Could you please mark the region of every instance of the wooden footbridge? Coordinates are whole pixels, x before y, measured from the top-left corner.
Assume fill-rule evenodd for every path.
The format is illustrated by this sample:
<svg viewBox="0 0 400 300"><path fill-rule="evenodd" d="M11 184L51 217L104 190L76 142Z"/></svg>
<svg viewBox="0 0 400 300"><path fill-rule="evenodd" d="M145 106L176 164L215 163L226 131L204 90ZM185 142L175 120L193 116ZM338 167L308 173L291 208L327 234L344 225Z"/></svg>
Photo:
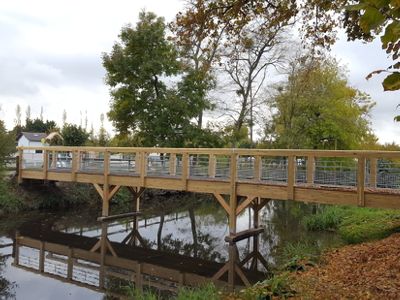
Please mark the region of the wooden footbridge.
<svg viewBox="0 0 400 300"><path fill-rule="evenodd" d="M400 208L400 152L369 151L278 150L258 149L145 148L58 147L19 147L18 178L21 183L25 179L89 183L94 185L103 200L102 216L109 216L109 202L122 186L127 186L137 201L145 188L195 192L212 194L225 210L229 218L230 233L236 234L236 218L248 205L258 210L270 199L349 205L379 208Z"/></svg>

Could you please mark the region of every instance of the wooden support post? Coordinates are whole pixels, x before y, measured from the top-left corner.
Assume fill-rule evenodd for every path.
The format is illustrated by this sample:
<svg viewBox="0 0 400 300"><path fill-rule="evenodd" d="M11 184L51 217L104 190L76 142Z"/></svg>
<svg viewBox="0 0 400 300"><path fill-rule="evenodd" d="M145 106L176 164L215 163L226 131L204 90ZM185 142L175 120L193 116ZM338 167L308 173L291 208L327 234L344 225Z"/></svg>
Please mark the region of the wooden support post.
<svg viewBox="0 0 400 300"><path fill-rule="evenodd" d="M209 156L208 169L208 177L211 178L215 178L216 172L216 156L214 154L210 154Z"/></svg>
<svg viewBox="0 0 400 300"><path fill-rule="evenodd" d="M376 188L377 186L377 176L378 170L377 166L378 160L377 158L370 158L370 169L369 186L372 188Z"/></svg>
<svg viewBox="0 0 400 300"><path fill-rule="evenodd" d="M308 156L307 159L307 163L306 168L307 168L306 172L307 176L307 185L312 185L314 184L315 164L315 157L313 156Z"/></svg>
<svg viewBox="0 0 400 300"><path fill-rule="evenodd" d="M255 181L259 181L261 180L262 170L262 161L261 156L258 155L254 157L254 179Z"/></svg>
<svg viewBox="0 0 400 300"><path fill-rule="evenodd" d="M174 153L170 153L169 162L169 175L172 176L176 176L176 154Z"/></svg>
<svg viewBox="0 0 400 300"><path fill-rule="evenodd" d="M142 292L143 289L143 283L142 268L142 264L138 263L137 263L136 267L135 282L135 288Z"/></svg>
<svg viewBox="0 0 400 300"><path fill-rule="evenodd" d="M102 223L102 231L100 241L100 260L99 279L99 288L102 289L105 287L105 258L107 250L107 226L109 226L105 223Z"/></svg>
<svg viewBox="0 0 400 300"><path fill-rule="evenodd" d="M229 205L230 209L229 218L229 227L231 235L236 233L236 225L237 217L236 213L237 205L237 193L236 188L237 166L237 160L238 156L235 152L231 155L230 166L230 179L231 189Z"/></svg>
<svg viewBox="0 0 400 300"><path fill-rule="evenodd" d="M44 272L45 258L44 242L42 241L41 240L39 251L39 272Z"/></svg>
<svg viewBox="0 0 400 300"><path fill-rule="evenodd" d="M73 249L71 248L69 248L67 263L67 278L68 280L72 280L73 274Z"/></svg>
<svg viewBox="0 0 400 300"><path fill-rule="evenodd" d="M287 199L290 200L294 200L294 188L296 176L296 169L295 160L295 156L291 155L289 156L288 157L288 170L287 172L288 176L287 181Z"/></svg>
<svg viewBox="0 0 400 300"><path fill-rule="evenodd" d="M365 204L365 176L366 158L363 156L359 156L358 159L357 181L357 187L358 205L364 208Z"/></svg>
<svg viewBox="0 0 400 300"><path fill-rule="evenodd" d="M228 252L229 252L228 271L228 286L230 291L232 291L234 290L235 282L235 272L236 256L235 246L232 243L231 245L230 243Z"/></svg>
<svg viewBox="0 0 400 300"><path fill-rule="evenodd" d="M46 150L44 150L43 153L43 179L46 180L47 180L48 169L49 161L49 152Z"/></svg>
<svg viewBox="0 0 400 300"><path fill-rule="evenodd" d="M20 247L19 244L20 234L18 230L16 231L15 240L15 244L14 257L14 261L15 265L19 266L19 252L20 254L19 247Z"/></svg>
<svg viewBox="0 0 400 300"><path fill-rule="evenodd" d="M18 184L21 184L22 182L22 177L23 161L23 151L24 150L20 149L18 151L18 161L17 165L18 179Z"/></svg>
<svg viewBox="0 0 400 300"><path fill-rule="evenodd" d="M184 153L182 156L182 190L184 190L184 192L187 188L187 181L189 177L189 155L188 153Z"/></svg>

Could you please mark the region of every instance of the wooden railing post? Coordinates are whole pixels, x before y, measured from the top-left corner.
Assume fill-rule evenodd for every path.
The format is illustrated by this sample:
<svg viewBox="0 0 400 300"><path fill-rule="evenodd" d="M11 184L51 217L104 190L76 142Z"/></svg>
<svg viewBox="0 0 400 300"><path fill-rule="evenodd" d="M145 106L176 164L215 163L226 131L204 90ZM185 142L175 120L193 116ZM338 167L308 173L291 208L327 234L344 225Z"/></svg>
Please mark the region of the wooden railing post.
<svg viewBox="0 0 400 300"><path fill-rule="evenodd" d="M140 173L140 183L141 187L145 187L145 179L147 171L147 153L145 152L140 152L140 163L139 165L140 169L139 175Z"/></svg>
<svg viewBox="0 0 400 300"><path fill-rule="evenodd" d="M376 188L377 186L377 176L378 170L377 166L378 160L377 158L370 158L370 169L369 186L372 188Z"/></svg>
<svg viewBox="0 0 400 300"><path fill-rule="evenodd" d="M259 181L261 180L262 164L261 156L258 155L254 157L255 161L254 162L254 180Z"/></svg>
<svg viewBox="0 0 400 300"><path fill-rule="evenodd" d="M187 188L187 182L189 175L189 155L186 151L182 156L182 190L186 190Z"/></svg>
<svg viewBox="0 0 400 300"><path fill-rule="evenodd" d="M78 152L77 150L73 150L72 152L71 150L72 158L71 175L71 179L72 181L76 181L76 174L78 170Z"/></svg>
<svg viewBox="0 0 400 300"><path fill-rule="evenodd" d="M230 166L230 179L231 189L229 205L230 209L229 218L229 227L231 235L236 233L237 217L236 215L237 201L236 181L237 177L237 162L238 154L236 153L232 153L231 155Z"/></svg>
<svg viewBox="0 0 400 300"><path fill-rule="evenodd" d="M169 162L169 175L171 176L175 176L176 174L176 154L174 153L170 153Z"/></svg>
<svg viewBox="0 0 400 300"><path fill-rule="evenodd" d="M214 154L210 154L209 156L208 167L208 177L211 178L215 178L216 172L216 156Z"/></svg>
<svg viewBox="0 0 400 300"><path fill-rule="evenodd" d="M307 157L306 173L307 179L307 183L308 185L312 185L314 184L315 172L315 157L310 155L310 156Z"/></svg>
<svg viewBox="0 0 400 300"><path fill-rule="evenodd" d="M103 197L102 216L108 216L109 212L109 188L110 160L110 153L106 150L104 153L104 163L103 161L104 167L104 174Z"/></svg>
<svg viewBox="0 0 400 300"><path fill-rule="evenodd" d="M288 164L287 177L288 175L287 182L287 196L288 200L294 200L294 188L296 176L296 169L295 160L295 156L291 155L289 155L288 158Z"/></svg>
<svg viewBox="0 0 400 300"><path fill-rule="evenodd" d="M56 151L52 151L52 156L51 167L52 169L56 169L57 165L56 162L57 164L57 156Z"/></svg>
<svg viewBox="0 0 400 300"><path fill-rule="evenodd" d="M357 179L357 187L358 205L364 208L365 204L365 176L366 158L363 156L359 156L358 159Z"/></svg>
<svg viewBox="0 0 400 300"><path fill-rule="evenodd" d="M49 161L49 152L46 150L44 150L43 153L43 179L46 180L47 180L48 167Z"/></svg>
<svg viewBox="0 0 400 300"><path fill-rule="evenodd" d="M17 165L18 179L18 184L21 184L22 182L22 177L23 161L23 151L24 150L20 149L18 151L18 161Z"/></svg>

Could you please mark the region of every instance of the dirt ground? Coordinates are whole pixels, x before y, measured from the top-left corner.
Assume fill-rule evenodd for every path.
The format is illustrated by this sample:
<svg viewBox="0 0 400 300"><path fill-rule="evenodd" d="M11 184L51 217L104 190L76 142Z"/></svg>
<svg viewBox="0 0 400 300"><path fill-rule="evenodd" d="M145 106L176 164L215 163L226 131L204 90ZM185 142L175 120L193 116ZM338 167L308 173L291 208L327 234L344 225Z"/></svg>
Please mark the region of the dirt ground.
<svg viewBox="0 0 400 300"><path fill-rule="evenodd" d="M297 293L295 298L300 299L379 299L383 300L390 299L400 299L400 233L392 235L385 239L373 242L346 246L328 253L322 258L322 262L317 267L313 267L303 272L296 273L293 286Z"/></svg>

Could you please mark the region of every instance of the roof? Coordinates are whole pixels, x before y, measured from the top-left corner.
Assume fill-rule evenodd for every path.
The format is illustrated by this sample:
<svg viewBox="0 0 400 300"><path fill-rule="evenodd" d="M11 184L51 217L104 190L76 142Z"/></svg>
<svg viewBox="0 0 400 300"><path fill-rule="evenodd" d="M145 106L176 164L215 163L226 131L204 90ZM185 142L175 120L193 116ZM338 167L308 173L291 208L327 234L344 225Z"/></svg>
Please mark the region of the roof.
<svg viewBox="0 0 400 300"><path fill-rule="evenodd" d="M47 134L45 133L40 133L26 132L22 132L20 136L20 139L23 135L24 136L30 141L35 142L40 142L47 137Z"/></svg>

